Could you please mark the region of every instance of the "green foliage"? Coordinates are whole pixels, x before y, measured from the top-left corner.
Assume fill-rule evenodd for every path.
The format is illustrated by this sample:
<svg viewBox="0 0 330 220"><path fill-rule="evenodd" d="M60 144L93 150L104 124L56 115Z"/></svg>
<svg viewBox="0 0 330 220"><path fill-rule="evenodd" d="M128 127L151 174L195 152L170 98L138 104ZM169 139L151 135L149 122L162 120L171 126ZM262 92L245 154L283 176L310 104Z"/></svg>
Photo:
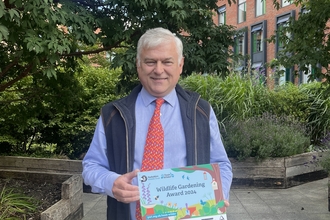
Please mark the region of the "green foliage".
<svg viewBox="0 0 330 220"><path fill-rule="evenodd" d="M295 65L299 66L299 70L309 75L309 80L312 81L316 79L327 79L322 82L328 85L330 78L330 70L329 66L330 54L330 46L328 34L329 34L329 27L328 22L330 18L330 0L314 0L310 1L296 0L293 2L305 9L306 13L299 13L299 17L296 21L292 21L287 27L284 27L278 35L280 36L280 41L285 42L284 49L279 52L278 57L279 63L285 67L289 68ZM275 41L275 37L274 35L272 40ZM324 67L323 71L321 67ZM310 72L312 68L313 72Z"/></svg>
<svg viewBox="0 0 330 220"><path fill-rule="evenodd" d="M303 104L308 105L308 109L307 124L310 130L311 130L311 134L312 142L319 145L321 139L327 135L330 130L330 102L329 91L327 90L319 84L315 84L318 86L304 89L304 91L307 95L307 97Z"/></svg>
<svg viewBox="0 0 330 220"><path fill-rule="evenodd" d="M227 152L230 157L234 157L240 160L242 160L248 157L254 157L258 160L260 160L271 157L281 157L290 156L306 152L310 144L308 134L307 136L305 126L289 117L284 116L280 117L265 113L261 116L253 117L249 119L232 122L226 124L226 132L222 133Z"/></svg>
<svg viewBox="0 0 330 220"><path fill-rule="evenodd" d="M249 118L255 114L261 114L269 104L268 96L269 90L257 81L255 81L253 77L245 76L240 76L236 74L232 74L224 78L213 75L204 75L194 74L181 80L180 83L186 89L198 92L202 97L210 102L218 118L222 122L229 120Z"/></svg>
<svg viewBox="0 0 330 220"><path fill-rule="evenodd" d="M181 79L180 84L185 88L200 93L202 97L210 102L220 122L221 132L225 140L225 145L228 149L231 157L245 158L249 156L253 156L257 158L274 157L294 154L307 151L311 143L315 145L319 143L326 133L330 131L328 109L328 100L326 90L321 85L321 83L313 83L297 86L290 83L276 88L272 90L261 84L254 73L251 77L247 75L243 76L232 74L224 78L212 75L200 75L197 74ZM266 118L264 113L269 112ZM282 121L287 120L287 124ZM280 121L280 124L275 124Z"/></svg>
<svg viewBox="0 0 330 220"><path fill-rule="evenodd" d="M47 140L48 143L56 143L57 145L55 153L60 154L64 154L72 158L79 158L82 153L86 152L92 139L93 133L95 128L96 120L99 116L101 107L108 102L115 100L122 97L116 94L116 85L119 81L120 69L110 70L103 68L94 68L89 66L85 66L82 73L76 76L80 84L85 90L79 98L82 106L67 113L60 113L55 116L52 121L53 122L48 128L44 130L46 136L52 138Z"/></svg>
<svg viewBox="0 0 330 220"><path fill-rule="evenodd" d="M52 120L56 112L66 112L71 111L80 105L78 97L82 90L82 88L74 78L72 73L68 73L58 72L59 77L56 81L53 77L50 79L40 74L33 77L30 76L25 78L19 82L9 90L0 94L0 109L2 113L0 116L0 122L2 126L0 126L0 142L4 142L11 146L13 146L11 150L18 152L29 152L34 141L42 137L41 135L45 128L46 124Z"/></svg>
<svg viewBox="0 0 330 220"><path fill-rule="evenodd" d="M86 1L62 0L55 1L51 0L6 0L0 2L0 92L5 90L29 75L33 77L39 72L48 77L57 77L57 67L63 67L65 72L69 69L74 69L78 66L76 58L80 58L84 55L95 54L106 52L115 56L112 64L114 68L121 67L123 72L121 88L130 90L131 85L126 89L127 82L131 82L132 76L136 77L135 60L137 40L148 29L156 27L164 27L181 37L185 46L184 52L186 64L184 68L184 74L189 74L193 71L200 72L211 72L226 73L229 60L232 55L230 49L233 44L233 36L236 32L233 27L223 25L218 26L213 23L212 16L216 13L217 5L217 0L208 0L202 1L196 0L158 1L141 0L137 1L127 0L118 1L106 0L101 1L95 0ZM95 45L87 50L79 47L84 45ZM114 53L114 49L125 49L124 53ZM236 1L228 0L229 4Z"/></svg>
<svg viewBox="0 0 330 220"><path fill-rule="evenodd" d="M69 54L76 51L78 42L83 42L87 44L95 44L96 36L93 31L99 22L82 6L69 1L63 1L63 4L55 3L51 0L37 0L33 1L23 0L7 0L0 3L0 57L1 61L0 70L0 92L4 90L23 78L36 73L41 72L48 77L56 77L56 70L57 66L62 66L68 69L76 65L74 59L70 56L63 59L64 54Z"/></svg>
<svg viewBox="0 0 330 220"><path fill-rule="evenodd" d="M40 74L36 77L26 77L10 89L0 94L0 110L2 113L0 116L0 152L10 154L15 154L20 153L32 155L40 154L43 148L45 152L41 154L46 156L50 153L58 156L65 155L71 158L78 158L89 146L100 110L101 106L110 101L119 98L116 92L116 86L119 80L121 69L111 70L104 68L97 68L89 66L82 66L82 72L72 73L57 72L58 79L48 78ZM49 150L48 146L53 146Z"/></svg>
<svg viewBox="0 0 330 220"><path fill-rule="evenodd" d="M36 210L37 206L37 202L32 198L24 195L25 194L15 192L14 189L8 188L7 189L5 185L0 192L0 219L11 219L13 220L17 219L22 219L22 215L23 216L29 212Z"/></svg>
<svg viewBox="0 0 330 220"><path fill-rule="evenodd" d="M305 122L308 115L308 110L309 105L305 102L308 97L304 88L307 85L301 85L297 86L292 83L288 82L288 83L277 87L273 90L269 90L269 107L268 111L276 115L289 115L293 117L298 120Z"/></svg>

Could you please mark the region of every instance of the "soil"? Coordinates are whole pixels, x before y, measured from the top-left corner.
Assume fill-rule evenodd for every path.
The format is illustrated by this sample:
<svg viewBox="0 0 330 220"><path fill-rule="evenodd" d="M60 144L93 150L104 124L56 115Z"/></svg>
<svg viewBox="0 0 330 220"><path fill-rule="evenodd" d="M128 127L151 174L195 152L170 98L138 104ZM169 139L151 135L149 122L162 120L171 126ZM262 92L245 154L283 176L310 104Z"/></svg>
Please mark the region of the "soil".
<svg viewBox="0 0 330 220"><path fill-rule="evenodd" d="M40 214L47 209L57 202L61 199L61 184L54 184L43 182L45 183L37 183L32 181L28 181L15 179L6 179L0 178L0 195L3 188L9 189L13 189L13 192L20 193L35 199L37 203L37 209L33 213L29 213L25 214L17 213L10 217L15 217L19 219L34 220L40 220ZM2 205L0 198L0 206ZM0 214L1 216L1 209Z"/></svg>

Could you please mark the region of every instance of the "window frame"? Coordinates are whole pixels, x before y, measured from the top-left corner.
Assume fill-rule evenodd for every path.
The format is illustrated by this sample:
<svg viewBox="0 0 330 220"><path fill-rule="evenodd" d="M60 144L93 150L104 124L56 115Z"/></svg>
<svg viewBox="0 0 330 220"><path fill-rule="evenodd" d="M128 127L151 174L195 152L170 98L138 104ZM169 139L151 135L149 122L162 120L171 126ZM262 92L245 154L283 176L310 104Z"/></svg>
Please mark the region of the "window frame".
<svg viewBox="0 0 330 220"><path fill-rule="evenodd" d="M291 5L293 2L293 0L281 0L281 7L285 7Z"/></svg>
<svg viewBox="0 0 330 220"><path fill-rule="evenodd" d="M291 18L295 19L295 10L293 10L288 13L283 14L276 16L276 33L275 52L275 57L277 57L277 55L281 49L283 45L279 40L279 35L278 30L279 30L285 26L290 20ZM280 85L281 85L287 82L294 82L294 80L293 67L287 68L286 68L282 66L279 69L284 71L284 75L280 76L275 82L275 84Z"/></svg>
<svg viewBox="0 0 330 220"><path fill-rule="evenodd" d="M226 23L226 5L222 5L224 6L220 6L217 10L218 16L218 25L225 25Z"/></svg>
<svg viewBox="0 0 330 220"><path fill-rule="evenodd" d="M238 61L238 66L237 70L241 71L245 66L246 68L246 56L248 53L248 29L249 28L245 27L239 30L241 32L235 36L234 37L234 54L244 56L244 58L239 60ZM238 44L238 39L240 39L242 40L242 44ZM241 51L240 51L240 47L243 50ZM242 46L239 46L240 45Z"/></svg>
<svg viewBox="0 0 330 220"><path fill-rule="evenodd" d="M281 42L280 43L278 35L279 36L278 30L279 30L285 26L289 21L291 17L294 18L295 12L294 10L289 13L283 14L276 17L276 53L278 53L281 49L283 45L283 42Z"/></svg>
<svg viewBox="0 0 330 220"><path fill-rule="evenodd" d="M267 41L266 43L267 35L267 20L263 20L250 26L250 38L251 40L249 42L250 46L251 66L255 66L265 68L264 66L267 61ZM260 32L261 30L261 35L262 39L260 39L259 44L262 49L258 50L256 50L252 47L256 47L253 45L256 45L257 41L255 41L256 32ZM265 75L266 76L267 75L267 71L266 70Z"/></svg>
<svg viewBox="0 0 330 220"><path fill-rule="evenodd" d="M266 14L266 0L255 0L255 16L258 17ZM262 10L260 12L260 14L258 14L259 10L258 9Z"/></svg>
<svg viewBox="0 0 330 220"><path fill-rule="evenodd" d="M261 23L253 26L252 25L251 32L251 50L252 54L263 52L264 46L263 47L264 39L264 35L263 24ZM261 37L259 41L259 43L255 39L258 33L260 33L259 37L260 36ZM259 50L256 49L258 49L257 46L259 45Z"/></svg>
<svg viewBox="0 0 330 220"><path fill-rule="evenodd" d="M238 23L242 23L246 21L247 7L246 0L240 0L238 1L237 14L238 12L237 17L237 21ZM243 10L240 10L241 6L245 7L244 8ZM241 16L239 15L243 14L243 18L241 18Z"/></svg>

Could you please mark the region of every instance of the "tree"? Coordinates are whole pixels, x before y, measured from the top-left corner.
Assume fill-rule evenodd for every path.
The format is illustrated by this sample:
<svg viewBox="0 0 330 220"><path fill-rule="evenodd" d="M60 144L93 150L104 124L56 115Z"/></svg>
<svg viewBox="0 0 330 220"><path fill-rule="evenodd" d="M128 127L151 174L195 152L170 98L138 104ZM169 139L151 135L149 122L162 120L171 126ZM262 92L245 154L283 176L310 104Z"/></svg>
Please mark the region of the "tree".
<svg viewBox="0 0 330 220"><path fill-rule="evenodd" d="M58 78L49 78L40 74L33 77L29 75L13 85L11 89L0 93L0 153L17 153L32 154L38 149L43 153L47 152L49 146L52 146L51 152L58 154L63 154L71 158L79 158L80 155L87 150L91 140L97 119L100 113L100 109L105 103L121 98L115 93L121 69L109 70L108 68L98 67L98 68L82 64L82 72L57 72Z"/></svg>
<svg viewBox="0 0 330 220"><path fill-rule="evenodd" d="M301 6L303 10L299 14L298 20L292 21L279 33L280 39L284 44L284 49L279 52L278 57L278 63L286 67L291 67L297 64L298 70L296 71L301 71L306 74L309 74L309 80L312 81L316 79L325 80L326 85L330 83L330 44L329 39L330 29L330 0L312 0L308 1L304 0L294 0L294 3ZM278 1L274 0L275 7L277 5Z"/></svg>
<svg viewBox="0 0 330 220"><path fill-rule="evenodd" d="M234 28L225 25L217 26L212 22L212 16L217 8L217 0L208 0L202 1L194 0L97 0L5 0L0 2L0 92L5 90L23 78L29 75L33 76L40 73L48 77L56 77L56 68L71 69L77 68L77 59L83 55L96 54L105 51L109 52L116 48L126 47L125 53L117 55L114 60L113 67L122 67L124 80L129 78L136 73L135 68L135 46L141 34L150 28L158 26L167 28L182 38L185 46L184 54L186 58L184 74L189 74L194 71L199 72L216 72L223 75L227 72L228 60L232 56L229 49L233 42ZM99 40L100 44L99 48L87 51L79 50L79 44L94 45Z"/></svg>
<svg viewBox="0 0 330 220"><path fill-rule="evenodd" d="M88 146L100 108L105 103L119 97L114 92L119 83L117 78L108 78L112 71L118 72L117 66L122 68L122 85L127 88L136 74L135 65L136 44L139 38L147 29L159 26L167 28L182 38L185 48L184 55L186 56L184 74L189 74L194 71L199 72L216 72L220 74L226 74L229 59L231 55L230 47L233 43L234 28L226 26L216 26L211 19L216 7L217 0L200 1L196 0L183 1L175 0L113 0L2 0L0 4L0 85L0 139L1 147L7 146L9 150L13 147L18 151L29 152L31 145L57 144L56 153L62 152L71 157L77 157ZM85 55L97 55L89 60L109 66L98 70L82 66L80 60L86 61ZM89 78L95 78L86 85ZM106 59L99 56L102 52ZM110 64L113 69L109 71ZM79 74L80 69L84 71Z"/></svg>
<svg viewBox="0 0 330 220"><path fill-rule="evenodd" d="M47 136L45 132L46 127L53 127L58 124L59 119L58 115L62 115L65 120L71 112L77 112L82 104L81 97L84 90L74 76L74 72L58 72L58 79L48 77L39 74L34 77L30 76L25 77L21 80L13 85L11 89L0 93L0 124L0 142L1 148L5 145L7 149L0 149L1 152L5 151L29 153L32 146L41 139L45 139ZM47 137L53 137L59 133L56 130Z"/></svg>

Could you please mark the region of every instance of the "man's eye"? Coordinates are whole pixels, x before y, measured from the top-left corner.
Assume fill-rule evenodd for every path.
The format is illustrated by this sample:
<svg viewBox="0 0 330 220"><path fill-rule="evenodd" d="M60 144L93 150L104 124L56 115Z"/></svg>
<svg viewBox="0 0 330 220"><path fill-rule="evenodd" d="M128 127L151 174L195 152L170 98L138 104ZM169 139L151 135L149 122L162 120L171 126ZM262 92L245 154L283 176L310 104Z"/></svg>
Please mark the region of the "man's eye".
<svg viewBox="0 0 330 220"><path fill-rule="evenodd" d="M170 61L165 61L164 64L166 65L170 65L174 62Z"/></svg>
<svg viewBox="0 0 330 220"><path fill-rule="evenodd" d="M153 61L146 61L145 63L146 65L151 66L155 64L157 62Z"/></svg>

